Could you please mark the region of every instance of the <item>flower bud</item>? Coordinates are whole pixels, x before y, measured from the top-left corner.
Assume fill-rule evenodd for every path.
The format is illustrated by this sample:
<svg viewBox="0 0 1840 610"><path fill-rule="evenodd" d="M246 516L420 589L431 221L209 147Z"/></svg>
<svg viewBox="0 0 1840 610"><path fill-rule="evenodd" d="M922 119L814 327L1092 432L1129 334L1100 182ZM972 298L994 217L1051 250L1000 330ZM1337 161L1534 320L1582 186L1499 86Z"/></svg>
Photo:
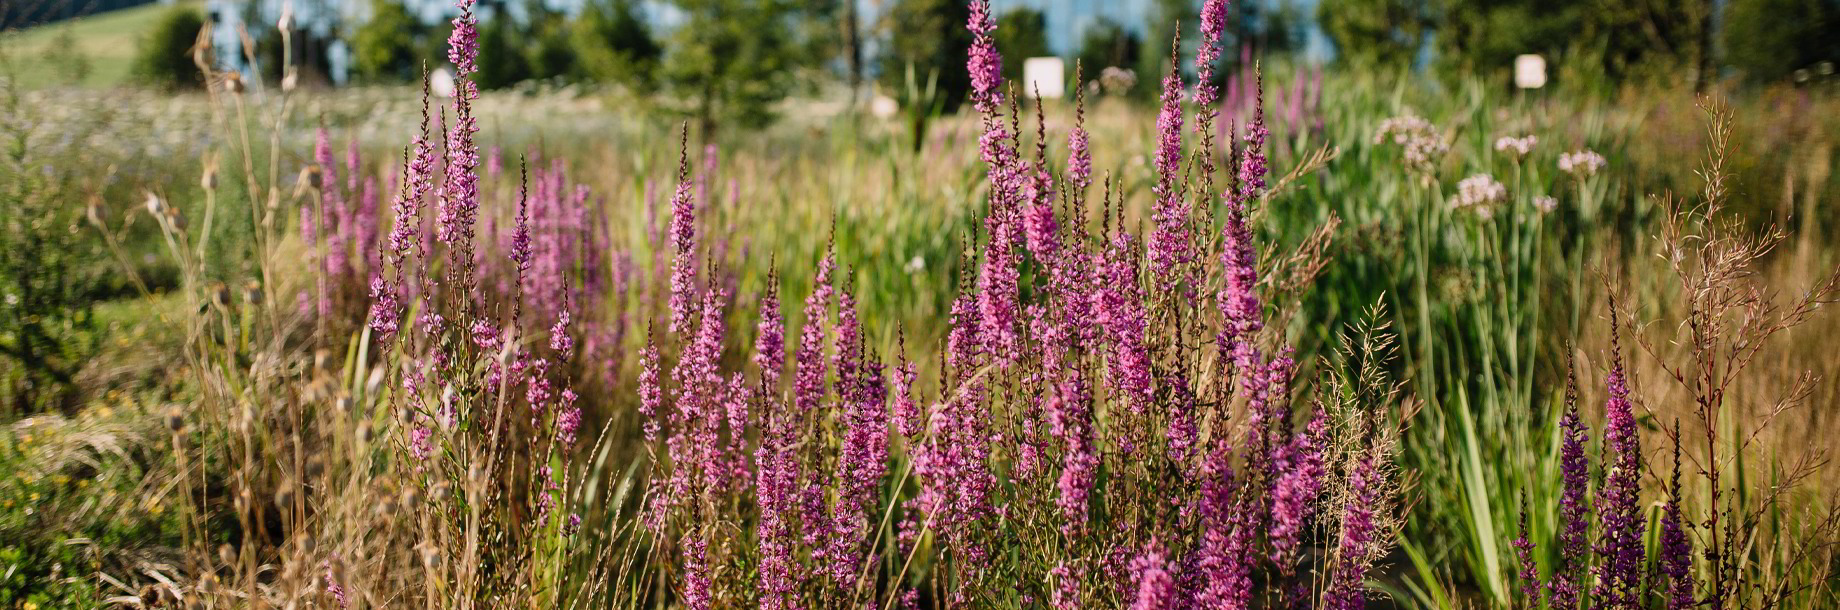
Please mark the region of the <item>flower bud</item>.
<svg viewBox="0 0 1840 610"><path fill-rule="evenodd" d="M250 280L244 284L243 298L249 305L259 305L263 302L264 294L260 283L255 280Z"/></svg>
<svg viewBox="0 0 1840 610"><path fill-rule="evenodd" d="M167 208L166 203L163 199L156 194L150 191L145 191L145 207L147 211L157 217L163 216Z"/></svg>
<svg viewBox="0 0 1840 610"><path fill-rule="evenodd" d="M86 208L86 215L87 219L90 223L98 228L106 228L106 223L108 211L100 196L92 196L89 201Z"/></svg>

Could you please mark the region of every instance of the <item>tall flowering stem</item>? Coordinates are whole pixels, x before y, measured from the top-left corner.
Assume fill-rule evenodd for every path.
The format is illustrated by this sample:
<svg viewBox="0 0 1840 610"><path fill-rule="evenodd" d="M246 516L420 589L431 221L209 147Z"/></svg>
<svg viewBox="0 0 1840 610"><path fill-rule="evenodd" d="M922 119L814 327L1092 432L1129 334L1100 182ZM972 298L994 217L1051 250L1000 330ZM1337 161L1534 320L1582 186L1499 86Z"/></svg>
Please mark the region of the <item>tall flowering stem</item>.
<svg viewBox="0 0 1840 610"><path fill-rule="evenodd" d="M692 312L695 286L695 259L696 196L689 172L687 152L687 123L680 132L680 154L677 176L677 184L671 200L670 238L672 249L669 308L670 312L669 331L673 334L686 333Z"/></svg>
<svg viewBox="0 0 1840 610"><path fill-rule="evenodd" d="M1606 470L1604 486L1599 492L1597 506L1599 522L1596 575L1593 598L1614 608L1635 607L1641 600L1645 523L1640 504L1640 470L1642 466L1637 428L1619 343L1612 340L1612 367L1606 382L1609 395L1605 408L1606 418L1603 450ZM1617 328L1614 300L1612 304L1612 327Z"/></svg>
<svg viewBox="0 0 1840 610"><path fill-rule="evenodd" d="M1155 289L1161 291L1171 290L1181 279L1180 275L1190 256L1191 240L1188 230L1191 213L1186 198L1182 174L1183 122L1182 109L1183 85L1180 69L1180 33L1173 41L1169 69L1162 83L1161 104L1157 119L1158 137L1153 161L1157 177L1153 191L1155 202L1152 214L1153 229L1148 239L1148 258Z"/></svg>

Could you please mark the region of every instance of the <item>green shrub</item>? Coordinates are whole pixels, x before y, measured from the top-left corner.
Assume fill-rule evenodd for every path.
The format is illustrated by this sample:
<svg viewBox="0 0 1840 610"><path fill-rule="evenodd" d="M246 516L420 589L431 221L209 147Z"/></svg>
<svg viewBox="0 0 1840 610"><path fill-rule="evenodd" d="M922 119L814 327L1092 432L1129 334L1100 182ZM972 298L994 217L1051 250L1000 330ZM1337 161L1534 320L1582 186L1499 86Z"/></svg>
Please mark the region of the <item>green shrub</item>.
<svg viewBox="0 0 1840 610"><path fill-rule="evenodd" d="M204 25L202 17L194 8L183 6L176 6L164 14L140 44L134 70L136 76L151 86L167 89L198 87L202 84L199 72L190 53Z"/></svg>

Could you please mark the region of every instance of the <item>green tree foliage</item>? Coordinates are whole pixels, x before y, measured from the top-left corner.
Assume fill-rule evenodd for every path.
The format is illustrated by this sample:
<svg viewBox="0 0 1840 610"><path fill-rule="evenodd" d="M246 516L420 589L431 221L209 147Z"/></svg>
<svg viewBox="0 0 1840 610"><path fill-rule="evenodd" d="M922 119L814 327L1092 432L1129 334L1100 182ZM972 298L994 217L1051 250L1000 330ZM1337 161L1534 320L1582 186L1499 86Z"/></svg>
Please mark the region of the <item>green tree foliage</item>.
<svg viewBox="0 0 1840 610"><path fill-rule="evenodd" d="M636 9L637 0L599 0L587 4L570 29L571 45L578 56L577 69L581 76L589 79L621 83L640 91L650 91L656 86L655 73L663 50Z"/></svg>
<svg viewBox="0 0 1840 610"><path fill-rule="evenodd" d="M1482 75L1507 83L1514 57L1525 53L1540 54L1567 69L1565 73L1597 76L1598 82L1562 83L1578 87L1602 86L1634 80L1693 81L1695 67L1706 52L1707 0L1617 0L1552 2L1548 0L1492 0L1477 2L1442 0L1436 29L1436 63L1447 72Z"/></svg>
<svg viewBox="0 0 1840 610"><path fill-rule="evenodd" d="M1318 4L1317 18L1325 34L1334 43L1338 60L1359 66L1408 66L1423 44L1431 25L1430 15L1426 3L1416 0L1339 0Z"/></svg>
<svg viewBox="0 0 1840 610"><path fill-rule="evenodd" d="M411 15L400 0L376 0L372 5L372 15L354 34L354 56L357 73L364 78L379 81L402 81L416 78L419 73L418 51L428 31L425 25Z"/></svg>
<svg viewBox="0 0 1840 610"><path fill-rule="evenodd" d="M1005 61L1003 67L1005 79L1016 80L1021 78L1023 59L1053 55L1048 43L1046 15L1039 10L1025 7L1007 11L996 18L996 29L993 34L994 42Z"/></svg>
<svg viewBox="0 0 1840 610"><path fill-rule="evenodd" d="M798 42L788 35L797 19L796 7L787 0L674 0L674 4L684 13L684 20L674 32L662 65L662 75L669 92L690 105L683 109L701 125L705 139L712 136L718 121L734 121L746 126L759 126L774 118L772 106L785 97L795 83L791 71L798 56Z"/></svg>
<svg viewBox="0 0 1840 610"><path fill-rule="evenodd" d="M898 92L907 91L906 76L911 66L917 83L932 82L942 112L952 112L964 101L971 86L965 64L972 38L966 29L968 14L967 4L961 0L897 0L886 17L887 44L881 56L880 74L883 87Z"/></svg>
<svg viewBox="0 0 1840 610"><path fill-rule="evenodd" d="M196 87L201 85L201 73L194 61L190 51L203 27L203 19L196 9L189 6L176 6L163 14L145 38L140 41L134 72L138 77L151 86L168 89Z"/></svg>
<svg viewBox="0 0 1840 610"><path fill-rule="evenodd" d="M1082 33L1080 46L1076 56L1083 67L1087 78L1096 78L1100 70L1109 67L1131 68L1137 66L1141 58L1143 43L1137 35L1117 22L1107 18L1101 17L1092 22Z"/></svg>
<svg viewBox="0 0 1840 610"><path fill-rule="evenodd" d="M1723 41L1728 63L1739 70L1748 81L1759 82L1779 81L1791 77L1795 70L1811 67L1823 61L1840 63L1840 3L1835 0L1733 0L1727 4Z"/></svg>
<svg viewBox="0 0 1840 610"><path fill-rule="evenodd" d="M1168 70L1172 44L1179 31L1185 48L1192 46L1198 36L1199 10L1200 0L1155 0L1147 22L1147 33L1144 50L1137 73L1141 84L1149 82L1150 86L1139 86L1135 90L1153 98L1160 93L1159 83Z"/></svg>
<svg viewBox="0 0 1840 610"><path fill-rule="evenodd" d="M570 22L562 13L548 8L542 3L533 3L532 8L533 13L527 29L530 42L527 57L531 78L538 79L568 78L579 74L578 56L571 44Z"/></svg>
<svg viewBox="0 0 1840 610"><path fill-rule="evenodd" d="M477 83L483 89L500 89L531 78L532 72L530 64L523 54L525 35L514 19L500 13L482 24L479 36L479 49Z"/></svg>

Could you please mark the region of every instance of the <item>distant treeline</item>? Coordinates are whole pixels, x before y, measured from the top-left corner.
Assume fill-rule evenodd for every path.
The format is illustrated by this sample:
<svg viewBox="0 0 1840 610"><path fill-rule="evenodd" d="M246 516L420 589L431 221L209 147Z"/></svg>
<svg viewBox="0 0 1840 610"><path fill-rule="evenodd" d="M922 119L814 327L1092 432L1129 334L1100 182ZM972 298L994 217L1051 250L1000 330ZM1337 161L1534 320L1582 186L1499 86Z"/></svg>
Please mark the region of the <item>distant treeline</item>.
<svg viewBox="0 0 1840 610"><path fill-rule="evenodd" d="M152 3L156 0L0 0L0 30L18 28L60 21L93 14Z"/></svg>

